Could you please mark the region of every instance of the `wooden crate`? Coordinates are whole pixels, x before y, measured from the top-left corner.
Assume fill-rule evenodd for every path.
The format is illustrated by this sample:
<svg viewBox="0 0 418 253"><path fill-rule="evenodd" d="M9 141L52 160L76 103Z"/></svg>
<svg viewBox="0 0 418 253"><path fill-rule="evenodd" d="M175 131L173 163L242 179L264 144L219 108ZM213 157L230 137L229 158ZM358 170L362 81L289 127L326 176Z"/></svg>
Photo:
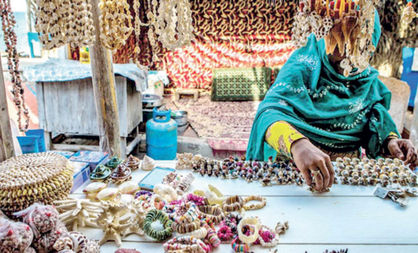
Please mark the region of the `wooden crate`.
<svg viewBox="0 0 418 253"><path fill-rule="evenodd" d="M68 135L84 135L99 136L99 131L96 112L95 102L93 94L92 78L61 82L37 82L36 86L38 109L40 127L45 130L48 140L51 133L58 133ZM134 82L122 76L115 76L116 94L120 123L120 135L124 146L122 149L126 148L126 139L131 132L133 132L142 121L142 104L141 93L136 90ZM50 147L50 143L46 143Z"/></svg>

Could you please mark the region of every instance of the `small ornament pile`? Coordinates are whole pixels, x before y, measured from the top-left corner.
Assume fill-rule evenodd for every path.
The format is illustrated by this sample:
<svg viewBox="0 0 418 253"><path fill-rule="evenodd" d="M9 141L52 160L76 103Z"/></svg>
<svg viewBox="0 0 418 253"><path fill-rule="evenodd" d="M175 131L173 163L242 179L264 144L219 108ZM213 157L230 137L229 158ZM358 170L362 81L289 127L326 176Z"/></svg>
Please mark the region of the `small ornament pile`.
<svg viewBox="0 0 418 253"><path fill-rule="evenodd" d="M299 170L293 170L289 164L282 162L273 162L271 158L269 162L247 161L242 158L240 159L231 157L221 161L213 160L205 158L199 155L184 153L177 156L178 161L176 169L192 169L193 171L202 175L220 177L226 179L232 179L241 178L249 182L256 181L260 181L264 186L277 184L278 185L292 184L303 185L303 180Z"/></svg>
<svg viewBox="0 0 418 253"><path fill-rule="evenodd" d="M402 161L396 158L395 159L385 158L379 158L378 160L365 158L361 160L357 158L352 158L345 157L343 158L337 158L336 161L335 171L341 184L360 185L371 185L373 186L379 184L384 187L391 185L398 184L402 186L406 186L417 187L417 175L410 170Z"/></svg>
<svg viewBox="0 0 418 253"><path fill-rule="evenodd" d="M89 240L82 234L77 232L68 232L64 224L59 220L57 210L51 206L36 203L21 212L14 213L14 216L19 218L23 222L16 222L9 220L5 217L0 217L0 252L5 253L12 253L17 252L32 253L36 252L43 253L53 252L64 253L100 253L100 248L97 242Z"/></svg>
<svg viewBox="0 0 418 253"><path fill-rule="evenodd" d="M141 163L139 159L131 155L126 159L128 160L123 161L117 157L113 157L105 164L100 164L91 172L90 176L90 180L95 181L107 181L111 180L113 183L118 184L125 182L131 179L132 171L139 169L141 167Z"/></svg>
<svg viewBox="0 0 418 253"><path fill-rule="evenodd" d="M265 186L270 185L279 185L292 184L303 185L304 180L300 172L289 164L282 162L273 162L271 158L268 162L263 162L247 161L243 158L240 159L231 157L222 161L213 160L196 155L185 153L177 156L178 162L176 168L180 170L191 169L202 176L212 176L221 177L225 179L231 179L242 178L248 182L259 181ZM365 158L361 159L344 157L345 158L337 158L334 166L335 174L335 184L342 184L370 186L374 186L378 184L384 187L392 185L398 185L402 187L416 187L418 184L417 175L410 170L401 160L387 158L371 159ZM314 192L314 180L312 186L308 189ZM313 173L320 173L315 171Z"/></svg>
<svg viewBox="0 0 418 253"><path fill-rule="evenodd" d="M73 182L73 170L68 160L63 156L53 153L37 153L33 154L27 154L11 158L1 163L0 164L0 209L7 215L11 215L11 213L25 209L37 201L45 204L51 204L56 200L65 199L70 192Z"/></svg>
<svg viewBox="0 0 418 253"><path fill-rule="evenodd" d="M67 226L76 230L83 226L92 227L100 227L104 232L103 238L99 241L100 245L109 241L114 241L116 245L121 246L123 238L131 234L143 236L159 242L166 241L163 245L165 252L179 251L184 252L209 252L220 245L222 241L230 242L235 252L249 252L250 245L259 245L263 247L275 247L279 241L279 235L284 233L288 228L287 222L283 223L278 223L274 229L261 224L257 217L241 218L246 211L256 210L265 207L267 203L266 198L259 196L225 196L217 189L210 184L206 190L197 190L190 194L189 190L194 180L193 173L180 174L173 172L164 177L161 183L155 185L152 192L139 189L137 182L127 181L118 186L110 182L94 182L88 185L83 191L88 199L70 199L55 202L57 210L61 213L59 217ZM133 157L124 162L113 157L105 166L109 169L131 165ZM155 223L159 223L163 228L158 228ZM140 167L137 162L133 167Z"/></svg>

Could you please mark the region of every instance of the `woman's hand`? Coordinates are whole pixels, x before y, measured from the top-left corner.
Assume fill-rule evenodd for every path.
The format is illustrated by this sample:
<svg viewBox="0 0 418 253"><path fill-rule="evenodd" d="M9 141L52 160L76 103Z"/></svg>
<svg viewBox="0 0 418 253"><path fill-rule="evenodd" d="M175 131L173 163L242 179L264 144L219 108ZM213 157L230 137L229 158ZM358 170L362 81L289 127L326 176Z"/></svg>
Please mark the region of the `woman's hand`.
<svg viewBox="0 0 418 253"><path fill-rule="evenodd" d="M311 143L308 139L304 138L296 141L292 144L291 148L291 152L293 156L293 159L297 167L301 172L306 182L309 186L312 185L312 174L316 175L315 176L315 190L320 191L324 191L332 186L334 179L334 172L332 164L329 156L323 152ZM315 171L319 171L321 173L312 173Z"/></svg>
<svg viewBox="0 0 418 253"><path fill-rule="evenodd" d="M411 169L413 169L418 165L417 152L413 145L411 141L407 139L399 139L393 138L395 139L390 139L388 143L387 148L390 154L391 155L405 162L405 164L410 164Z"/></svg>

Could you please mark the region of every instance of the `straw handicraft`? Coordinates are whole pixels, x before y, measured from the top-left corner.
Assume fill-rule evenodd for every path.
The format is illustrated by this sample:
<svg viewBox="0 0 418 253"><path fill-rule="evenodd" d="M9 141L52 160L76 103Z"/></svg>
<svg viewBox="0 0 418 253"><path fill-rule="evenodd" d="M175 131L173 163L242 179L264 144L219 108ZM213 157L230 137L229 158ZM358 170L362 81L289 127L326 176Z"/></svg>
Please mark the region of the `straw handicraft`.
<svg viewBox="0 0 418 253"><path fill-rule="evenodd" d="M41 202L45 204L51 204L56 200L65 199L68 195L72 187L73 181L73 171L67 159L60 155L52 153L38 153L23 155L11 158L1 163L0 164L0 209L7 214L25 209L35 202Z"/></svg>

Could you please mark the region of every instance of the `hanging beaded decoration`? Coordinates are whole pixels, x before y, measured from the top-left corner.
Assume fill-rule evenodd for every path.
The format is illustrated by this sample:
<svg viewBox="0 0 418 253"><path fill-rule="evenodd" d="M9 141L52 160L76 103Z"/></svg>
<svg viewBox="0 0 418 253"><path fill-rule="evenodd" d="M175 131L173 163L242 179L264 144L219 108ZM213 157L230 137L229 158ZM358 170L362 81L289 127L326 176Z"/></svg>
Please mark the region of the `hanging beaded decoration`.
<svg viewBox="0 0 418 253"><path fill-rule="evenodd" d="M170 0L165 0L160 2L158 13L157 22L154 24L156 28L156 32L158 36L158 40L162 43L163 47L172 50L183 46L189 44L192 39L194 38L193 34L193 30L191 13L190 4L188 0L178 0L174 1Z"/></svg>
<svg viewBox="0 0 418 253"><path fill-rule="evenodd" d="M354 75L360 73L368 67L370 58L376 47L372 44L372 37L374 29L375 5L379 4L380 0L338 0L332 1L326 0L300 0L299 11L295 18L292 39L298 47L305 46L308 36L313 32L317 39L325 38L327 50L327 54L333 54L338 47L340 55L345 58L339 63L344 72L344 76Z"/></svg>
<svg viewBox="0 0 418 253"><path fill-rule="evenodd" d="M68 43L73 47L84 46L89 46L95 41L94 30L91 8L92 8L90 0L73 0L51 1L37 0L36 20L35 29L38 33L39 37L44 49L48 50L60 47Z"/></svg>
<svg viewBox="0 0 418 253"><path fill-rule="evenodd" d="M401 27L399 32L401 33L401 36L403 36L408 26L413 20L414 18L418 17L418 13L417 12L416 13L412 4L412 0L407 0L407 4L403 8L400 23L401 21Z"/></svg>
<svg viewBox="0 0 418 253"><path fill-rule="evenodd" d="M138 67L139 68L143 70L148 71L148 67L141 64L140 63L138 59L140 58L140 54L141 52L139 44L142 39L140 35L141 35L141 26L149 26L149 24L143 23L142 22L140 18L141 17L140 10L141 6L139 0L135 0L133 1L133 5L135 16L134 23L135 43L136 43L134 51L135 55L135 57L134 61Z"/></svg>
<svg viewBox="0 0 418 253"><path fill-rule="evenodd" d="M29 126L29 112L26 105L24 98L24 91L20 74L19 69L19 55L17 51L17 36L14 30L14 27L16 24L15 18L11 9L10 0L1 0L0 3L2 26L6 48L8 63L8 69L11 77L11 81L13 84L13 90L12 92L14 97L13 100L18 110L17 114L18 116L18 126L21 131L26 131Z"/></svg>
<svg viewBox="0 0 418 253"><path fill-rule="evenodd" d="M131 21L132 19L129 8L129 5L126 0L102 0L99 4L99 8L101 9L100 20L100 38L103 46L111 50L117 49L124 45L129 37L133 30Z"/></svg>

